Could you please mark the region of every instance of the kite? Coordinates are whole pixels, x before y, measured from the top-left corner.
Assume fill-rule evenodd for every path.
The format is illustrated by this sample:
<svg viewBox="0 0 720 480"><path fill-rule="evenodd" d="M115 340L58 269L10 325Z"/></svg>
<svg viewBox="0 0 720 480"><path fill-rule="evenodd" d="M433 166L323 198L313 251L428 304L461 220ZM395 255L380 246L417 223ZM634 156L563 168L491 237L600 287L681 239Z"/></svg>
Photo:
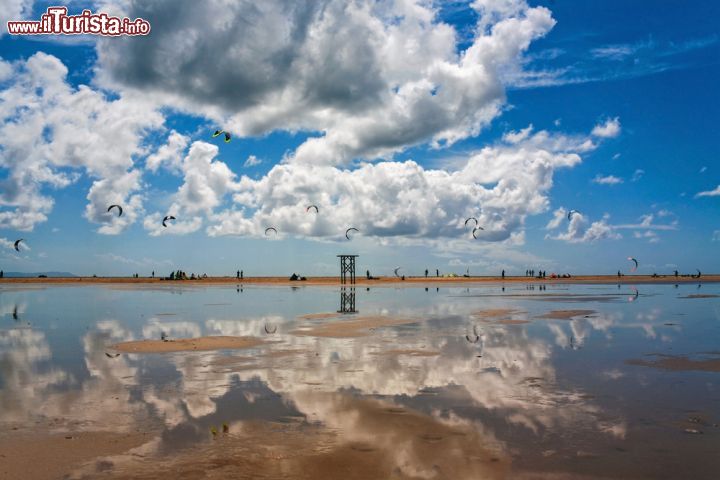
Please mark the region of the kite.
<svg viewBox="0 0 720 480"><path fill-rule="evenodd" d="M567 215L567 218L569 222L572 218L573 214L578 214L582 213L577 210L570 210Z"/></svg>
<svg viewBox="0 0 720 480"><path fill-rule="evenodd" d="M477 239L476 235L476 231L479 230L483 230L484 232L484 228L477 226L479 227L475 227L472 232L472 235L474 239Z"/></svg>
<svg viewBox="0 0 720 480"><path fill-rule="evenodd" d="M315 205L310 205L306 208L306 212L308 212L312 209L314 208L315 209L315 213L319 213L319 210L317 206Z"/></svg>
<svg viewBox="0 0 720 480"><path fill-rule="evenodd" d="M632 302L636 300L639 296L639 292L636 287L632 287L630 288L634 291L634 295L628 297L628 301Z"/></svg>
<svg viewBox="0 0 720 480"><path fill-rule="evenodd" d="M627 257L627 260L634 262L634 266L631 270L631 272L635 272L637 269L639 264L638 263L637 259L636 259L633 257Z"/></svg>
<svg viewBox="0 0 720 480"><path fill-rule="evenodd" d="M473 335L466 335L466 340L471 343L477 343L479 342L481 337L478 335L476 326L473 326Z"/></svg>
<svg viewBox="0 0 720 480"><path fill-rule="evenodd" d="M225 143L229 143L231 140L231 134L222 130L216 130L212 135L213 138L215 138L222 134L224 134L224 139Z"/></svg>
<svg viewBox="0 0 720 480"><path fill-rule="evenodd" d="M176 217L172 216L173 215L168 215L163 218L162 223L163 227L167 227L167 226L166 222L169 220L176 220Z"/></svg>
<svg viewBox="0 0 720 480"><path fill-rule="evenodd" d="M267 324L264 327L265 332L268 334L272 334L276 333L277 329L277 326L273 326L272 328L269 328Z"/></svg>
<svg viewBox="0 0 720 480"><path fill-rule="evenodd" d="M112 208L117 208L119 213L118 215L119 217L122 216L123 212L123 208L120 205L114 204L110 206L109 206L107 210L107 212L110 212Z"/></svg>
<svg viewBox="0 0 720 480"><path fill-rule="evenodd" d="M265 229L265 235L267 236L270 230L274 231L276 235L278 234L277 230L273 227L269 227Z"/></svg>
<svg viewBox="0 0 720 480"><path fill-rule="evenodd" d="M401 268L402 267L398 267L394 269L394 272L395 276L399 278L400 277L398 273L398 272Z"/></svg>
<svg viewBox="0 0 720 480"><path fill-rule="evenodd" d="M354 230L354 231L358 232L360 231L356 228L352 227L346 230L345 235L348 240L350 240L349 233L349 232Z"/></svg>
<svg viewBox="0 0 720 480"><path fill-rule="evenodd" d="M476 226L479 224L478 220L474 217L470 217L465 220L465 225L466 227L468 223L471 219L472 220L474 221Z"/></svg>
<svg viewBox="0 0 720 480"><path fill-rule="evenodd" d="M19 246L20 242L24 241L24 239L20 238L22 239L17 240L14 242L14 246L15 250L19 252L20 250Z"/></svg>

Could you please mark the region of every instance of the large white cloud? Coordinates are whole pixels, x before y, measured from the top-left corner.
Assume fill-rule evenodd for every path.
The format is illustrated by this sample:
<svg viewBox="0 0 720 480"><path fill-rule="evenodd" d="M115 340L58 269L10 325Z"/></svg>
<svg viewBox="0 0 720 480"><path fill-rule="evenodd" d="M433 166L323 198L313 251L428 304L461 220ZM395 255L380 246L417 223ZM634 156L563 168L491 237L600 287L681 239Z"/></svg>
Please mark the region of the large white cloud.
<svg viewBox="0 0 720 480"><path fill-rule="evenodd" d="M473 135L499 114L505 99L500 71L517 62L532 40L545 35L555 24L549 11L542 7L530 8L523 0L473 3L481 18L471 45L461 51L455 29L439 20L432 4L419 1L357 1L329 0L313 2L221 2L197 2L129 2L125 14L150 20L154 33L144 38L99 40L97 77L102 84L123 90L140 91L160 103L207 116L238 135L254 135L281 129L320 132L324 135L310 138L291 155L294 162L327 165L345 163L357 157L372 158L387 156L415 144L446 145Z"/></svg>
<svg viewBox="0 0 720 480"><path fill-rule="evenodd" d="M547 234L546 238L565 241L571 243L586 243L606 239L618 239L623 237L616 231L613 225L608 224L609 215L604 215L602 219L591 223L582 213L576 212L568 222L567 230L554 236ZM546 227L549 230L553 230L559 227L566 215L566 210L561 207L554 212L553 218Z"/></svg>
<svg viewBox="0 0 720 480"><path fill-rule="evenodd" d="M163 232L184 233L200 228L200 222L206 222L209 235L262 235L267 226L274 225L280 232L310 237L341 238L346 228L354 225L364 235L379 237L401 236L408 239L457 238L469 233L463 223L467 216L476 216L484 230L477 233L483 241L521 241L525 217L546 211L549 204L548 196L556 169L572 167L581 161L580 154L596 148L587 136L570 136L526 129L521 133L514 132L506 136L506 141L484 148L469 156L455 169L427 169L413 161L368 163L352 168L289 162L276 165L264 176L257 180L244 176L238 180L224 163L214 158L218 151L217 147L203 142L194 142L181 165L184 181L175 195L169 212L177 216L179 223L166 230L159 226L162 211L146 220L146 227L155 234ZM304 211L307 204L319 205L319 214ZM217 207L225 204L224 196L233 196L230 207Z"/></svg>
<svg viewBox="0 0 720 480"><path fill-rule="evenodd" d="M146 218L144 222L145 228L154 236L164 233L183 234L195 231L201 227L203 222L203 217L211 215L216 208L221 205L226 194L237 189L236 176L225 163L215 160L218 150L217 146L198 141L193 143L187 155L174 168L179 168L185 181L173 197L173 202L168 210L167 214L175 216L178 220L172 222L169 227L163 227L162 222L165 212L156 212ZM173 134L169 141L173 142Z"/></svg>
<svg viewBox="0 0 720 480"><path fill-rule="evenodd" d="M500 113L504 104L503 71L522 65L521 57L531 41L547 33L555 23L547 9L516 0L473 2L479 17L476 34L462 50L454 28L440 21L433 6L423 2L363 1L351 3L329 0L323 2L222 5L222 22L215 13L221 6L188 4L169 16L161 3L124 2L113 6L113 12L151 20L154 34L146 38L99 40L96 83L121 92L117 100L87 86L73 87L66 80L67 70L57 58L40 53L19 64L1 64L13 71L0 104L2 164L9 172L0 195L0 226L27 230L46 219L54 204L47 189L67 187L85 173L93 179L84 216L101 225L99 233L117 234L140 219L151 235L192 232L204 227L210 235L260 235L271 224L284 233L319 238L340 238L347 227L356 226L365 235L382 238L401 237L411 242L470 236L462 224L466 216L476 216L485 230L478 233L484 241L522 244L526 217L547 211L555 169L578 165L581 154L595 148L594 140L619 134L618 118L593 129L593 135L573 136L533 131L532 125L449 165L428 168L413 161L391 161L393 153L423 142L441 148L475 134ZM199 141L190 145L190 137L172 130L165 145L151 153L144 144L148 132L162 127L164 119L158 108L164 104L204 116L240 135L257 134L280 129L318 131L260 179L240 178L219 158L217 147ZM167 209L144 214L145 184L139 164L152 173L162 170L183 178ZM108 213L107 206L118 202L126 208L122 218ZM303 208L310 203L319 205L321 214L307 214ZM160 221L169 213L178 219L165 229ZM353 159L380 159L379 163L349 163Z"/></svg>
<svg viewBox="0 0 720 480"><path fill-rule="evenodd" d="M143 135L147 130L162 127L163 116L142 102L126 98L110 99L101 92L83 85L75 89L67 81L67 69L58 58L39 52L24 61L8 64L13 72L8 83L4 84L0 93L0 166L9 172L0 182L0 227L27 230L46 220L54 202L47 189L68 187L82 172L95 180L88 194L89 203L84 214L90 221L103 224L100 233L118 233L142 214L140 191L142 187L140 174L134 167L135 158L145 153L142 143ZM106 211L108 204L121 203L127 207L124 217L115 218Z"/></svg>

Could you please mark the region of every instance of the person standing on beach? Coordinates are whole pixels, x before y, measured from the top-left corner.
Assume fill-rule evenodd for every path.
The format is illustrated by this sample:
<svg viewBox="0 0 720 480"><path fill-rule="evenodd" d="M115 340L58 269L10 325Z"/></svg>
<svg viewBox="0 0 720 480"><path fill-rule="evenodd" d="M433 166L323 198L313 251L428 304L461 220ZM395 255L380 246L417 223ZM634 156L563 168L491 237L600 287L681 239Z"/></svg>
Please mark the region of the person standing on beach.
<svg viewBox="0 0 720 480"><path fill-rule="evenodd" d="M506 278L505 277L505 270L502 270L501 275L502 279Z"/></svg>
<svg viewBox="0 0 720 480"><path fill-rule="evenodd" d="M154 278L155 276L155 274L154 269L151 274L151 277Z"/></svg>
<svg viewBox="0 0 720 480"><path fill-rule="evenodd" d="M236 273L236 279L240 279L240 272L239 269Z"/></svg>
<svg viewBox="0 0 720 480"><path fill-rule="evenodd" d="M436 277L439 277L439 269L436 269Z"/></svg>
<svg viewBox="0 0 720 480"><path fill-rule="evenodd" d="M428 278L428 273L429 273L428 269L425 269L425 278Z"/></svg>

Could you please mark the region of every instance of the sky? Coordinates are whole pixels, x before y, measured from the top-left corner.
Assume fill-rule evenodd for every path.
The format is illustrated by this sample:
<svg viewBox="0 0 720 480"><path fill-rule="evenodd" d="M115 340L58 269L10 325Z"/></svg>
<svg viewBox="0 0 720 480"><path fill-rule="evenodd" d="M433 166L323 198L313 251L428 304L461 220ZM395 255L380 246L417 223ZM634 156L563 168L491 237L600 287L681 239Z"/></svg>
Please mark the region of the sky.
<svg viewBox="0 0 720 480"><path fill-rule="evenodd" d="M242 268L246 275L338 274L337 254L357 254L359 271L389 276L397 266L410 276L429 270L471 275L523 274L528 269L577 274L629 272L632 257L639 259L638 273L720 272L720 91L719 2L591 0L359 1L178 2L174 0L67 2L70 15L84 9L148 21L152 28L148 36L23 36L7 34L7 20L37 20L50 4L25 0L0 0L0 270L26 272L65 271L83 275L167 275L173 269L227 276ZM229 144L211 134L218 129L232 133ZM113 204L123 205L123 216L106 209ZM177 217L162 227L165 215ZM23 237L20 253L12 246Z"/></svg>

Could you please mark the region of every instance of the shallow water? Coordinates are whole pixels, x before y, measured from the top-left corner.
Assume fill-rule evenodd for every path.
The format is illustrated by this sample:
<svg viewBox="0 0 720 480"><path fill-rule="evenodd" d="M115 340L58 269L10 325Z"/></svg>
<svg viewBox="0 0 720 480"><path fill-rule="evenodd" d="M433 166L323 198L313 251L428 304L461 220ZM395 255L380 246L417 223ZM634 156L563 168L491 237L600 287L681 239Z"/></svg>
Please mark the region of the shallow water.
<svg viewBox="0 0 720 480"><path fill-rule="evenodd" d="M233 438L264 447L251 454L275 464L290 461L275 450L297 441L305 463L287 463L280 473L290 477L312 470L318 479L340 468L326 458L355 465L370 457L379 470L371 474L397 478L549 478L606 477L629 478L720 478L720 368L720 289L720 285L639 285L635 287L607 285L489 286L436 287L430 284L417 288L260 287L244 286L137 288L131 286L51 287L1 287L0 292L0 428L6 437L17 432L66 431L152 432L144 448L102 464L105 474L140 476L144 470L176 462L176 469L228 450L223 461L239 467ZM122 341L160 338L162 333L171 339L208 335L257 336L268 342L260 347L229 351L115 355L110 346ZM350 332L322 327L340 322L360 324ZM353 300L357 313L326 316L339 310L344 299L346 308ZM92 473L99 463L85 466L80 474ZM682 298L701 293L705 298ZM269 468L247 464L246 469Z"/></svg>

